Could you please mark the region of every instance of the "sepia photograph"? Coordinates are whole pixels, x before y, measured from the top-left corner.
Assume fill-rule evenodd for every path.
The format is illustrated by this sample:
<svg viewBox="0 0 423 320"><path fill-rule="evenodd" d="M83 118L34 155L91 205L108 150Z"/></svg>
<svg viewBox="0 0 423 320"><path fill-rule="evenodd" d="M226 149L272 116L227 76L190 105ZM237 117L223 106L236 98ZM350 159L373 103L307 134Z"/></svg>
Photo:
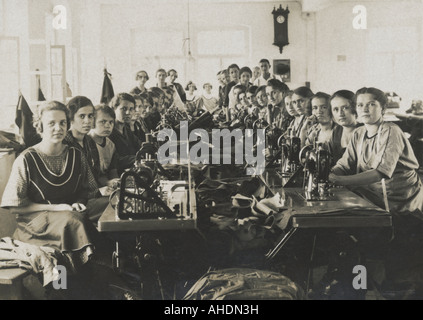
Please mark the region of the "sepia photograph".
<svg viewBox="0 0 423 320"><path fill-rule="evenodd" d="M277 306L264 302L284 300L422 300L423 292L423 0L0 0L0 300L41 301L80 300L101 301L134 300L160 303L146 306L161 315L211 316L216 315L268 315Z"/></svg>

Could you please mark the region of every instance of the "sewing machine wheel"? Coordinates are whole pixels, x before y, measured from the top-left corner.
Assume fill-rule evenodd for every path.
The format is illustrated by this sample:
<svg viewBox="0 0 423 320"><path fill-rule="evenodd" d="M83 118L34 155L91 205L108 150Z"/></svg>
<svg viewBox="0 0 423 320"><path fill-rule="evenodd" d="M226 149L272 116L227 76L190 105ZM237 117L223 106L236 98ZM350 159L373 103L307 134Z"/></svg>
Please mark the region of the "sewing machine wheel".
<svg viewBox="0 0 423 320"><path fill-rule="evenodd" d="M307 153L313 150L313 147L310 145L302 148L299 154L299 158L300 164L304 165L307 158Z"/></svg>

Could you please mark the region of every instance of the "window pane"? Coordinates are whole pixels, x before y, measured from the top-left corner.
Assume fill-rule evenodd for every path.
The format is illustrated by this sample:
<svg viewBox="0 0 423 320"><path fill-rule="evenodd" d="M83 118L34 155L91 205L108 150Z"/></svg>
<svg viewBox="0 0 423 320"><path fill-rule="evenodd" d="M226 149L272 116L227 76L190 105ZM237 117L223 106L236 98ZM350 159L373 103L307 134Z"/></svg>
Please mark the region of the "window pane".
<svg viewBox="0 0 423 320"><path fill-rule="evenodd" d="M56 74L57 75L62 74L63 70L62 50L62 48L51 48L51 70L52 74Z"/></svg>
<svg viewBox="0 0 423 320"><path fill-rule="evenodd" d="M136 61L138 57L157 56L164 56L183 55L183 41L184 37L182 32L178 31L156 32L141 32L134 30L132 36L133 34L133 47L132 45L133 59Z"/></svg>
<svg viewBox="0 0 423 320"><path fill-rule="evenodd" d="M19 56L17 39L0 39L0 103L2 116L0 118L0 130L14 131L15 108L18 101L19 81Z"/></svg>
<svg viewBox="0 0 423 320"><path fill-rule="evenodd" d="M245 32L242 30L217 30L215 31L202 31L197 34L198 52L200 54L214 55L223 54L236 54L241 55L246 52L245 36Z"/></svg>

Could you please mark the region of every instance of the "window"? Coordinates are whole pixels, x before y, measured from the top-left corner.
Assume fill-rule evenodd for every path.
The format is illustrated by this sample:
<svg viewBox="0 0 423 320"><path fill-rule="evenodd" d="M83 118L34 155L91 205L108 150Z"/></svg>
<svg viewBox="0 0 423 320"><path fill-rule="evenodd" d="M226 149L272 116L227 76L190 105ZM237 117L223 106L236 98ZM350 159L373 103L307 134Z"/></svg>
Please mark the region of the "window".
<svg viewBox="0 0 423 320"><path fill-rule="evenodd" d="M0 118L0 130L10 131L14 132L14 127L15 109L18 101L20 85L19 39L12 37L0 37L0 61L8 63L0 63L0 106L2 115Z"/></svg>

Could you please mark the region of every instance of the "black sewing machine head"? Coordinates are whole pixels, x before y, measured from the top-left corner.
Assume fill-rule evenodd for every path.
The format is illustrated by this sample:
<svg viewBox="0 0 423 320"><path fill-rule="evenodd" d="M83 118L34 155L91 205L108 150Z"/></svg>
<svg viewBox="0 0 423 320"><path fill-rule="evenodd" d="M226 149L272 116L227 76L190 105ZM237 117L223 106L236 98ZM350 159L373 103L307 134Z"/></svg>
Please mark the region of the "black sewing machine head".
<svg viewBox="0 0 423 320"><path fill-rule="evenodd" d="M302 149L300 153L299 159L305 170L307 177L307 183L305 189L306 197L308 201L317 200L315 201L327 200L329 196L329 178L331 159L328 151L324 147L322 143L318 143L315 147L311 146L307 146Z"/></svg>

